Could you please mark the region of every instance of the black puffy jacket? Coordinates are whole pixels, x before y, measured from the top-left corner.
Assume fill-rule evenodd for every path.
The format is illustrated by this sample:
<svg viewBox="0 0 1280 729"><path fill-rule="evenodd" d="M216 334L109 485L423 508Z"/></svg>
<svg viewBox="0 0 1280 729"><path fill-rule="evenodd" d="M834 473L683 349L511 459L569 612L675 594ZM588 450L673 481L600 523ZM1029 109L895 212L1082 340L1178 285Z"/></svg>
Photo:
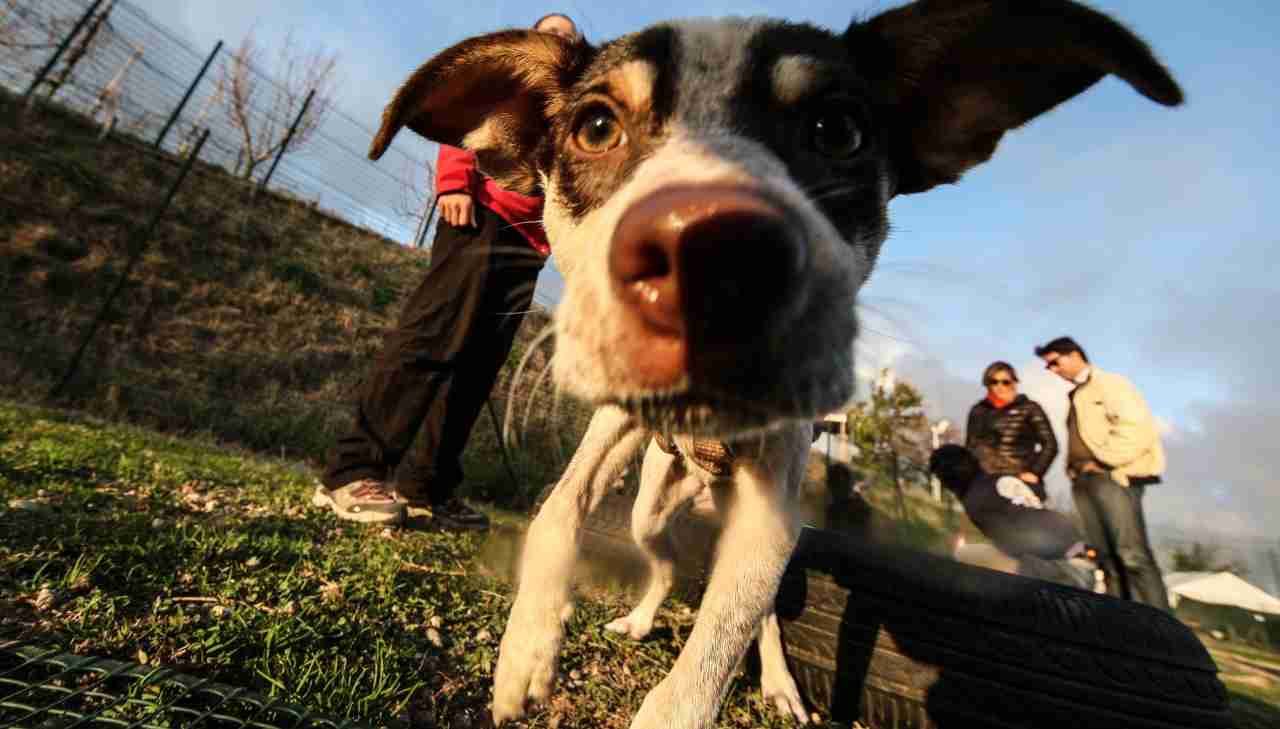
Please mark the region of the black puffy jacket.
<svg viewBox="0 0 1280 729"><path fill-rule="evenodd" d="M1043 478L1058 451L1058 444L1049 421L1041 406L1020 393L1012 402L1003 408L997 408L985 398L970 409L966 431L966 447L972 450L979 460L984 471L993 475L1014 475L1029 471L1040 477L1042 483L1032 486L1043 500Z"/></svg>

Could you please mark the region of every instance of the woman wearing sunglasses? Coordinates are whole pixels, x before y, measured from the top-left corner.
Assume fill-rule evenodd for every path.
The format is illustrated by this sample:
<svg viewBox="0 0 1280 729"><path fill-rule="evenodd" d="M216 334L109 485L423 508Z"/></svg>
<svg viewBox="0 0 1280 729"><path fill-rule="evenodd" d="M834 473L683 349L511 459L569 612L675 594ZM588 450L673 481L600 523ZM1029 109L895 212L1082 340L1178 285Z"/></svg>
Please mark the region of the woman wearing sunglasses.
<svg viewBox="0 0 1280 729"><path fill-rule="evenodd" d="M968 416L965 445L977 456L984 471L993 475L1012 475L1026 483L1042 503L1048 500L1043 478L1058 451L1058 445L1049 420L1039 404L1018 392L1018 379L1014 368L1008 362L996 361L985 369L982 380L987 389L987 396L972 407Z"/></svg>

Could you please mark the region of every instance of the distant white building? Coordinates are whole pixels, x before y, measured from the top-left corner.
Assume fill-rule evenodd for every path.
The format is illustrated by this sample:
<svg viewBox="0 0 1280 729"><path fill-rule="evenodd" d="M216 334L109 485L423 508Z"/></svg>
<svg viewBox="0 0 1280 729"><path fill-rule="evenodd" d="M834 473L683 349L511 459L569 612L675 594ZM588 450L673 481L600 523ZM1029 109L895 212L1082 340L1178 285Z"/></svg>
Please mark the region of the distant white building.
<svg viewBox="0 0 1280 729"><path fill-rule="evenodd" d="M1170 604L1180 619L1197 625L1215 638L1237 640L1271 648L1280 647L1280 600L1240 577L1228 572L1171 572L1164 577Z"/></svg>
<svg viewBox="0 0 1280 729"><path fill-rule="evenodd" d="M1166 575L1164 579L1169 598L1170 605L1176 608L1180 599L1189 598L1201 603L1236 607L1253 613L1264 613L1280 617L1280 600L1235 574L1224 572L1173 572Z"/></svg>
<svg viewBox="0 0 1280 729"><path fill-rule="evenodd" d="M817 438L812 447L828 456L829 460L833 462L850 463L859 450L851 443L848 432L848 421L846 412L839 412L826 415L822 421L824 432Z"/></svg>

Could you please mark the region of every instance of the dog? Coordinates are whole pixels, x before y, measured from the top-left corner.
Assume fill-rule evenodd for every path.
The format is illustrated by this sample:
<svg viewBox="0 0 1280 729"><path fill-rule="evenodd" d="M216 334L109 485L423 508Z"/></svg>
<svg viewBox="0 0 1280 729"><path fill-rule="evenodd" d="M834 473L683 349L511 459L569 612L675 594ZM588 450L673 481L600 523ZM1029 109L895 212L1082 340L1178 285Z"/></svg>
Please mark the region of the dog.
<svg viewBox="0 0 1280 729"><path fill-rule="evenodd" d="M677 549L667 530L675 514L704 490L710 490L719 511L724 512L739 479L762 478L778 486L790 501L798 494L808 462L808 451L817 432L808 424L790 424L773 432L729 443L714 439L657 433L649 443L642 464L638 494L631 513L631 534L648 562L649 578L643 597L631 612L605 625L605 629L639 640L650 634L657 610L674 586ZM780 628L771 600L757 629L761 691L766 703L771 705L783 716L792 716L801 724L808 724L809 714L787 664Z"/></svg>
<svg viewBox="0 0 1280 729"><path fill-rule="evenodd" d="M1113 74L1156 103L1174 107L1184 100L1179 85L1142 40L1104 14L1067 0L921 0L851 23L842 33L780 20L738 18L668 22L592 47L529 31L502 31L464 40L433 57L406 80L385 110L369 154L376 160L401 128L476 152L481 168L510 190L545 194L543 222L567 287L554 316L556 386L596 408L584 440L528 530L517 589L495 668L493 718L497 724L523 716L527 701L545 701L553 688L564 622L572 611L570 580L581 525L626 462L654 431L724 441L754 455L732 471L732 487L713 489L723 525L708 584L691 634L668 675L647 694L631 724L634 729L700 729L713 725L736 666L768 613L798 536L793 473L809 449L808 422L853 397L856 296L889 233L888 201L950 183L992 156L1002 136ZM645 498L669 499L658 486Z"/></svg>

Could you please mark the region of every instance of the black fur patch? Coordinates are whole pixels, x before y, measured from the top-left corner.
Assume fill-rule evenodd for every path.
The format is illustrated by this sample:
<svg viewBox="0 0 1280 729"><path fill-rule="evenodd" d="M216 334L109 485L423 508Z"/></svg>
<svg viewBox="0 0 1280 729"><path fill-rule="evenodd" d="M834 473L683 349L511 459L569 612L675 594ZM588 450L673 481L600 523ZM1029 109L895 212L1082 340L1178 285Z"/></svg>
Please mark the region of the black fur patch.
<svg viewBox="0 0 1280 729"><path fill-rule="evenodd" d="M561 151L554 160L562 201L571 216L579 219L608 200L665 139L667 126L674 120L695 132L730 132L757 141L780 159L799 186L807 192L846 238L878 238L888 224L878 184L887 171L882 156L883 145L875 117L880 105L859 77L843 39L816 26L772 21L747 25L737 20L719 24L661 25L604 46L568 95L568 107L554 134ZM610 71L636 59L649 62L656 72L650 110L621 111L629 145L615 154L588 160L565 150L582 106L590 103L591 94L608 88L604 81ZM864 152L848 160L833 160L816 152L810 141L814 116L831 93L856 109L864 139ZM781 58L791 55L817 58L818 77L813 90L786 104L774 94L773 69Z"/></svg>
<svg viewBox="0 0 1280 729"><path fill-rule="evenodd" d="M553 135L562 151L569 143L579 112L594 90L598 90L609 72L633 61L648 62L656 71L649 109L630 114L621 120L627 129L629 144L623 155L605 160L584 160L566 152L556 156L555 168L562 200L573 217L580 218L599 206L627 181L636 167L651 154L675 108L676 88L680 74L679 53L676 30L669 26L656 26L642 32L621 38L604 46L582 77L570 91L568 109L557 122Z"/></svg>

